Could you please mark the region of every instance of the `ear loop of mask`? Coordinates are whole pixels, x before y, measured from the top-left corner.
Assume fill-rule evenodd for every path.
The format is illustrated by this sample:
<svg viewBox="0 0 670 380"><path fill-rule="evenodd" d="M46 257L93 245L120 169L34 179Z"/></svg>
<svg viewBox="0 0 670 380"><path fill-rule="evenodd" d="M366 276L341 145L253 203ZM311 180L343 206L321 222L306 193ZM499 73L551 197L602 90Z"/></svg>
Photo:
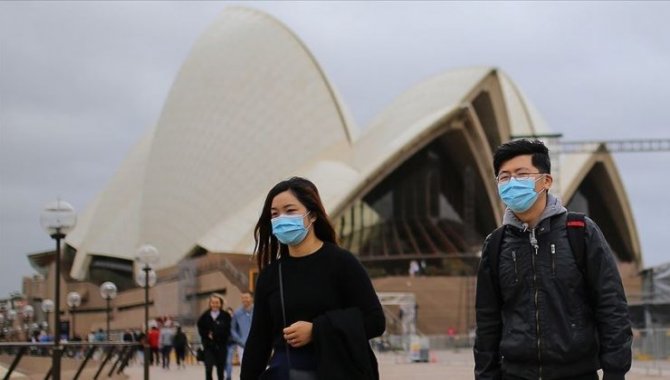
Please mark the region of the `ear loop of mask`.
<svg viewBox="0 0 670 380"><path fill-rule="evenodd" d="M543 187L538 193L538 197L543 192L547 192L548 194L549 188L545 188ZM540 180L540 179L547 178L548 173L542 173L542 175L536 181L536 182Z"/></svg>
<svg viewBox="0 0 670 380"><path fill-rule="evenodd" d="M309 230L312 225L313 225L316 220L316 219L314 220L310 220L310 221L309 225L305 226L305 229ZM304 216L304 217L308 216L311 212L312 211L308 211Z"/></svg>

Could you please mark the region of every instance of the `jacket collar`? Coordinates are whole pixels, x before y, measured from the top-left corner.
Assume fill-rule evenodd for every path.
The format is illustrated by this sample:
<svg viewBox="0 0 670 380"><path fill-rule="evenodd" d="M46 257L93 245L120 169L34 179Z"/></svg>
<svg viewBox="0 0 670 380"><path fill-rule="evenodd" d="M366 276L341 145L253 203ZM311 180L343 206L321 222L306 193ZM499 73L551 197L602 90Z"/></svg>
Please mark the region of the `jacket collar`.
<svg viewBox="0 0 670 380"><path fill-rule="evenodd" d="M549 219L556 215L562 214L567 212L567 210L562 204L559 198L556 197L549 192L547 195L547 204L543 212L540 217L540 221L536 226L542 231L549 229ZM524 231L528 229L528 225L520 220L518 218L508 207L505 211L503 219L503 225L510 225Z"/></svg>

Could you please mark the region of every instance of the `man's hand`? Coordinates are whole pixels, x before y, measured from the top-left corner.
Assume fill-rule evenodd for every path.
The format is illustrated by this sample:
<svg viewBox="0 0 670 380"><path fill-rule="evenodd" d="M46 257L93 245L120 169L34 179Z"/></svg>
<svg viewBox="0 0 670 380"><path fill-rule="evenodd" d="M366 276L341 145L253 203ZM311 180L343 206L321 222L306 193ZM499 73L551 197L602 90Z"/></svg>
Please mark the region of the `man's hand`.
<svg viewBox="0 0 670 380"><path fill-rule="evenodd" d="M295 348L304 346L310 343L312 339L312 323L304 321L298 321L287 327L283 330L284 338L290 346Z"/></svg>

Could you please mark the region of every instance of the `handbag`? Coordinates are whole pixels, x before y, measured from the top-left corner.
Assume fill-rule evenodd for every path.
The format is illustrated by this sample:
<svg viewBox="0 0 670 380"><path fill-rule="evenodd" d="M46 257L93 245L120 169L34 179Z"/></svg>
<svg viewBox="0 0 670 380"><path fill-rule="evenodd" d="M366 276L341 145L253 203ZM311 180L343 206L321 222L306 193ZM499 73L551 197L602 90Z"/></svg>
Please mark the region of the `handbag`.
<svg viewBox="0 0 670 380"><path fill-rule="evenodd" d="M289 371L289 380L318 380L317 376L316 371L310 370L302 370L290 368Z"/></svg>
<svg viewBox="0 0 670 380"><path fill-rule="evenodd" d="M312 370L304 370L292 368L290 357L290 348L287 342L285 342L286 348L286 354L289 367L289 380L318 380L316 371ZM279 263L279 276L280 296L282 311L283 323L285 327L287 325L286 320L284 300L283 282L282 275L281 264L281 260Z"/></svg>

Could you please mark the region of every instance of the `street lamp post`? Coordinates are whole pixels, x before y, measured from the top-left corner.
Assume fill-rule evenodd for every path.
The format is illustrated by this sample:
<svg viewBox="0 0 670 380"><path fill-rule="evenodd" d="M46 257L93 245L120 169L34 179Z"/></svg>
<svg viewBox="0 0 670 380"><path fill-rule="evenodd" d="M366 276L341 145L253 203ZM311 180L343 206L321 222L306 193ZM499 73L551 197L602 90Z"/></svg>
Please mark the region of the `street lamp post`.
<svg viewBox="0 0 670 380"><path fill-rule="evenodd" d="M45 314L45 320L47 328L46 327L47 336L49 333L49 314L53 311L54 307L54 303L51 299L46 299L42 301L41 308L42 310Z"/></svg>
<svg viewBox="0 0 670 380"><path fill-rule="evenodd" d="M33 306L29 305L25 305L22 310L23 318L24 328L26 335L26 341L30 341L32 337L31 335L32 325L31 327L32 318L34 314L34 310Z"/></svg>
<svg viewBox="0 0 670 380"><path fill-rule="evenodd" d="M9 340L8 331L6 328L5 323L6 320L5 315L4 313L0 313L0 337L4 338L1 340Z"/></svg>
<svg viewBox="0 0 670 380"><path fill-rule="evenodd" d="M76 224L76 215L73 207L68 203L59 199L47 204L41 214L40 221L42 226L51 237L56 240L55 263L55 294L54 298L55 302L54 313L55 317L54 330L54 345L52 357L52 368L53 380L60 380L61 374L61 358L63 349L60 343L60 263L61 242Z"/></svg>
<svg viewBox="0 0 670 380"><path fill-rule="evenodd" d="M107 316L106 321L106 335L107 341L111 341L110 334L110 312L111 314L110 304L111 300L115 298L117 294L117 288L115 284L108 281L101 284L100 289L100 293L102 297L106 300L106 312Z"/></svg>
<svg viewBox="0 0 670 380"><path fill-rule="evenodd" d="M12 309L9 309L6 314L6 318L8 322L9 327L8 328L8 334L10 338L10 340L13 340L14 336L14 321L17 315L16 310Z"/></svg>
<svg viewBox="0 0 670 380"><path fill-rule="evenodd" d="M81 297L79 293L74 291L68 293L67 298L67 305L69 306L71 319L71 330L72 334L71 339L73 341L76 335L75 324L75 309L80 306L81 302Z"/></svg>
<svg viewBox="0 0 670 380"><path fill-rule="evenodd" d="M144 356L144 380L149 380L149 363L150 349L147 343L148 341L149 328L148 324L149 316L149 288L155 285L157 280L156 272L150 267L159 261L159 252L154 246L147 244L140 246L137 252L137 260L142 266L141 270L138 274L136 281L139 286L144 287L145 299L145 314L144 319L145 333Z"/></svg>

